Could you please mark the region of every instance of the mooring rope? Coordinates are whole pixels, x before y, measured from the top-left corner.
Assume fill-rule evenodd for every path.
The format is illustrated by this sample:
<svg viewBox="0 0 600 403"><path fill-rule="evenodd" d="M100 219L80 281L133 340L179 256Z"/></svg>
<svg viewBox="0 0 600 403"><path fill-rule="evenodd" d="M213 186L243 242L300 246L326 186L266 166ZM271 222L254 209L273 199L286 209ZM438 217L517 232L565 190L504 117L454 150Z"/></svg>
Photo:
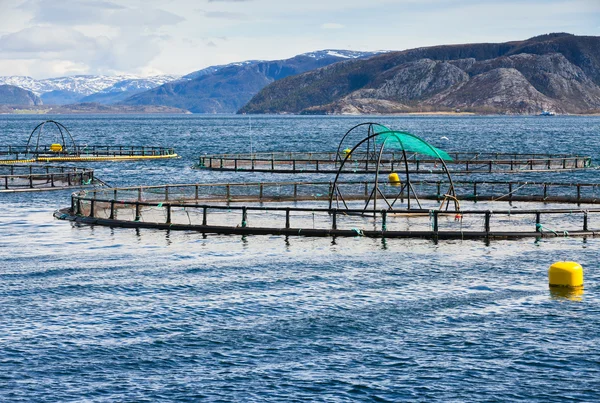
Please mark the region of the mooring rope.
<svg viewBox="0 0 600 403"><path fill-rule="evenodd" d="M552 233L557 236L560 234L558 232L546 227L539 223L537 223L536 226L536 230L541 233L545 230ZM568 237L569 235L568 231L565 230L561 232L563 232L563 236Z"/></svg>
<svg viewBox="0 0 600 403"><path fill-rule="evenodd" d="M512 191L497 198L492 200L493 201L497 201L514 193L518 190L522 188L527 185L528 185L528 182L525 182L524 184L518 187Z"/></svg>

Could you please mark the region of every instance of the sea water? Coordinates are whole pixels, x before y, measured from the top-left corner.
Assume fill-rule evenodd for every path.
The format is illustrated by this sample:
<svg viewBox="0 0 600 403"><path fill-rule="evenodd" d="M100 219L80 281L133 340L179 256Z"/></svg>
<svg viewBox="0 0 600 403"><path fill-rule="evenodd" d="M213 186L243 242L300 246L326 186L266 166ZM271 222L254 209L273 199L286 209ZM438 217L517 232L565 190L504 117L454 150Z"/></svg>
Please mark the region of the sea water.
<svg viewBox="0 0 600 403"><path fill-rule="evenodd" d="M0 193L0 401L334 401L598 401L600 397L600 239L563 238L538 240L476 241L383 240L379 239L204 235L193 232L124 229L79 225L53 219L52 211L69 205L70 190L34 193ZM600 117L305 117L172 115L168 116L52 116L68 127L79 144L174 146L181 159L131 162L79 163L96 169L96 175L113 186L124 186L184 183L332 179L327 176L213 172L191 168L201 154L259 151L331 151L348 128L365 121L379 122L394 129L410 131L445 150L584 154L600 162ZM575 260L585 267L585 289L582 294L556 295L547 288L547 267L557 260ZM46 116L0 116L0 145L24 145L32 129ZM599 182L598 170L530 175L526 178L573 182ZM56 135L48 129L49 143Z"/></svg>

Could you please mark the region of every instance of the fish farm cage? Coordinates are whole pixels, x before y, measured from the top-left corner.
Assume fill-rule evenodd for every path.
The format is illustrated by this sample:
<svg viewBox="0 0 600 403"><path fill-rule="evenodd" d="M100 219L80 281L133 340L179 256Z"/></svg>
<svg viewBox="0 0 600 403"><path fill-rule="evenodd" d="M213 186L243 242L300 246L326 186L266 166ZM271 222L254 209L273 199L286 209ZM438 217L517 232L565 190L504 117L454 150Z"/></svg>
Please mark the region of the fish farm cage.
<svg viewBox="0 0 600 403"><path fill-rule="evenodd" d="M85 190L72 194L70 206L54 213L57 218L86 224L119 227L199 231L203 233L326 236L357 236L390 238L411 237L443 239L593 236L600 233L600 185L589 183L453 180L452 173L495 172L503 170L523 172L589 168L592 162L588 157L527 154L456 153L452 155L405 131L395 131L374 123L363 123L349 130L342 138L335 153L272 153L262 160L262 154L251 154L244 158L221 156L204 156L199 165L206 169L334 173L333 180L326 182L241 183L171 185ZM438 180L415 180L413 173L431 172L441 173ZM356 180L355 172L367 174ZM355 139L366 128L366 133Z"/></svg>
<svg viewBox="0 0 600 403"><path fill-rule="evenodd" d="M177 158L178 156L173 148L151 146L123 145L82 145L77 143L67 128L59 122L49 120L38 124L31 133L25 145L10 145L0 147L0 164L32 162L63 162L86 161L121 161L150 159ZM49 133L49 130L43 130L46 126L54 128L53 133Z"/></svg>
<svg viewBox="0 0 600 403"><path fill-rule="evenodd" d="M199 231L203 233L296 235L313 236L362 236L366 237L451 239L592 236L600 234L600 185L583 183L526 182L510 181L492 182L462 181L454 182L454 190L461 201L457 204L444 193L447 181L413 181L414 197L418 192L419 204L406 208L406 199L409 195L395 184L387 182L377 183L381 204L378 208L368 196L373 190L374 182L334 182L296 183L196 184L82 190L71 195L71 206L55 212L57 218L81 223L114 227ZM336 186L343 189L344 198L343 202L336 197Z"/></svg>
<svg viewBox="0 0 600 403"><path fill-rule="evenodd" d="M102 182L95 178L93 169L72 167L43 165L0 165L0 192L36 191L49 190L58 190L73 187L92 186Z"/></svg>
<svg viewBox="0 0 600 403"><path fill-rule="evenodd" d="M592 164L591 158L587 156L560 154L481 152L446 152L437 148L408 132L392 130L378 123L366 122L357 125L348 130L341 139L335 152L273 152L263 153L217 154L200 156L195 168L222 171L241 171L279 173L309 173L334 174L338 172L360 174L367 174L376 172L388 174L400 169L410 174L441 174L446 173L461 174L540 172L583 169L590 168Z"/></svg>
<svg viewBox="0 0 600 403"><path fill-rule="evenodd" d="M333 174L338 172L344 153L326 152L271 152L267 153L204 155L200 157L196 168L220 171L286 173L310 173ZM472 152L447 152L453 159L446 162L449 172L454 174L502 173L546 172L592 168L592 158L587 156L556 154L531 154ZM440 174L445 172L436 158L423 158L417 153L407 153L409 172L413 174ZM365 174L375 172L376 163L367 152L359 152L351 154L350 161L344 168L345 173ZM392 152L382 154L380 173L390 173L403 168L402 152Z"/></svg>
<svg viewBox="0 0 600 403"><path fill-rule="evenodd" d="M220 171L283 173L312 173L333 174L338 172L344 153L326 152L271 152L267 153L206 155L200 157L196 168ZM446 162L449 172L453 174L500 173L542 172L584 169L592 167L591 157L585 156L554 154L530 154L475 152L447 152L453 159ZM407 153L409 172L415 174L445 173L437 158L423 158L417 153ZM365 151L351 154L350 163L343 168L345 173L365 174L375 172L376 162ZM390 173L403 168L402 152L389 152L382 155L380 173Z"/></svg>

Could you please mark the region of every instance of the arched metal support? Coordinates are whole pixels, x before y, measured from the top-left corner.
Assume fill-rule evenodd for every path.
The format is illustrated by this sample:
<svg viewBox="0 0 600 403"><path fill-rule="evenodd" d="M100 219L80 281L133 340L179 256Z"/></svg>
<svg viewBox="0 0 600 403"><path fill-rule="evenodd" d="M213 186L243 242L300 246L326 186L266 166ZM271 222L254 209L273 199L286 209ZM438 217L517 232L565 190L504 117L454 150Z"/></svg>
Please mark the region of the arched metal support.
<svg viewBox="0 0 600 403"><path fill-rule="evenodd" d="M35 149L32 149L36 154L39 153L39 147L40 139L43 133L43 129L46 123L54 124L59 131L62 141L61 145L63 148L63 153L65 153L68 149L67 141L70 140L73 147L73 152L69 154L79 154L77 146L75 141L73 137L67 128L62 124L56 121L52 120L47 120L37 125L32 131L27 141L26 149L29 153L30 149L30 144L32 139L37 130L37 136ZM66 139L64 133L67 133L68 139Z"/></svg>
<svg viewBox="0 0 600 403"><path fill-rule="evenodd" d="M377 214L377 192L381 193L379 187L379 174L382 157L387 141L392 138L398 141L401 145L405 171L406 185L401 188L393 203L388 203L389 209L393 209L393 205L406 187L407 191L407 201L408 209L410 209L410 198L411 190L420 208L420 203L417 195L413 188L410 180L408 162L405 148L399 135L400 134L412 137L421 141L437 156L449 181L449 188L446 194L453 199L457 200L451 175L445 162L437 150L419 137L407 132L394 131L389 130L384 132L374 133L369 135L354 146L349 153L347 153L336 174L329 197L329 208L332 209L334 196L340 195L345 206L345 202L338 187L338 182L341 174L346 163L350 157L355 151L366 143L368 147L371 143L376 144L376 138L380 136L387 135L381 145L375 171L375 181L373 185L373 189L369 194L365 204L364 212L367 211L369 203L373 200L373 213ZM354 128L361 126L362 125L358 125ZM370 124L366 122L364 125ZM459 204L455 203L455 207Z"/></svg>
<svg viewBox="0 0 600 403"><path fill-rule="evenodd" d="M367 137L375 133L374 126L378 126L385 129L384 131L390 131L390 129L383 125L379 123L373 122L365 122L354 126L347 131L341 139L338 145L335 162L336 167L340 159L340 154L344 141L354 130L364 126L368 126L367 129ZM369 154L371 147L370 141L367 145L366 162L365 160L366 165L365 169L368 169ZM375 151L375 147L373 143L373 151Z"/></svg>

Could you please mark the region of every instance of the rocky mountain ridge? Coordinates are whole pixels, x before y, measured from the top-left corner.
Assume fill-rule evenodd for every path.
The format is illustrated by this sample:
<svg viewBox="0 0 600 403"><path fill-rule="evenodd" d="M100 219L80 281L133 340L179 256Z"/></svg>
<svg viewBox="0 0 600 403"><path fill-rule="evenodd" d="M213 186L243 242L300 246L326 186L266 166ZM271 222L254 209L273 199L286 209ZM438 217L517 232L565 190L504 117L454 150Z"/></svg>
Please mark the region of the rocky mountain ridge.
<svg viewBox="0 0 600 403"><path fill-rule="evenodd" d="M42 100L36 95L30 91L25 90L16 86L8 85L0 85L0 105L20 105L33 106L42 105Z"/></svg>
<svg viewBox="0 0 600 403"><path fill-rule="evenodd" d="M168 83L156 88L125 99L122 103L126 105L163 105L186 109L194 113L234 113L264 87L277 80L345 60L352 60L372 56L375 52L359 52L343 50L324 50L299 55L289 59L272 61L248 61L219 66L214 66L186 75L180 80Z"/></svg>
<svg viewBox="0 0 600 403"><path fill-rule="evenodd" d="M325 114L400 113L409 111L460 110L495 113L536 114L545 109L561 113L580 113L600 108L600 37L585 37L566 34L551 34L519 41L496 44L453 45L414 49L401 52L392 52L362 60L352 60L328 66L274 82L265 88L241 109L239 113L308 113Z"/></svg>

